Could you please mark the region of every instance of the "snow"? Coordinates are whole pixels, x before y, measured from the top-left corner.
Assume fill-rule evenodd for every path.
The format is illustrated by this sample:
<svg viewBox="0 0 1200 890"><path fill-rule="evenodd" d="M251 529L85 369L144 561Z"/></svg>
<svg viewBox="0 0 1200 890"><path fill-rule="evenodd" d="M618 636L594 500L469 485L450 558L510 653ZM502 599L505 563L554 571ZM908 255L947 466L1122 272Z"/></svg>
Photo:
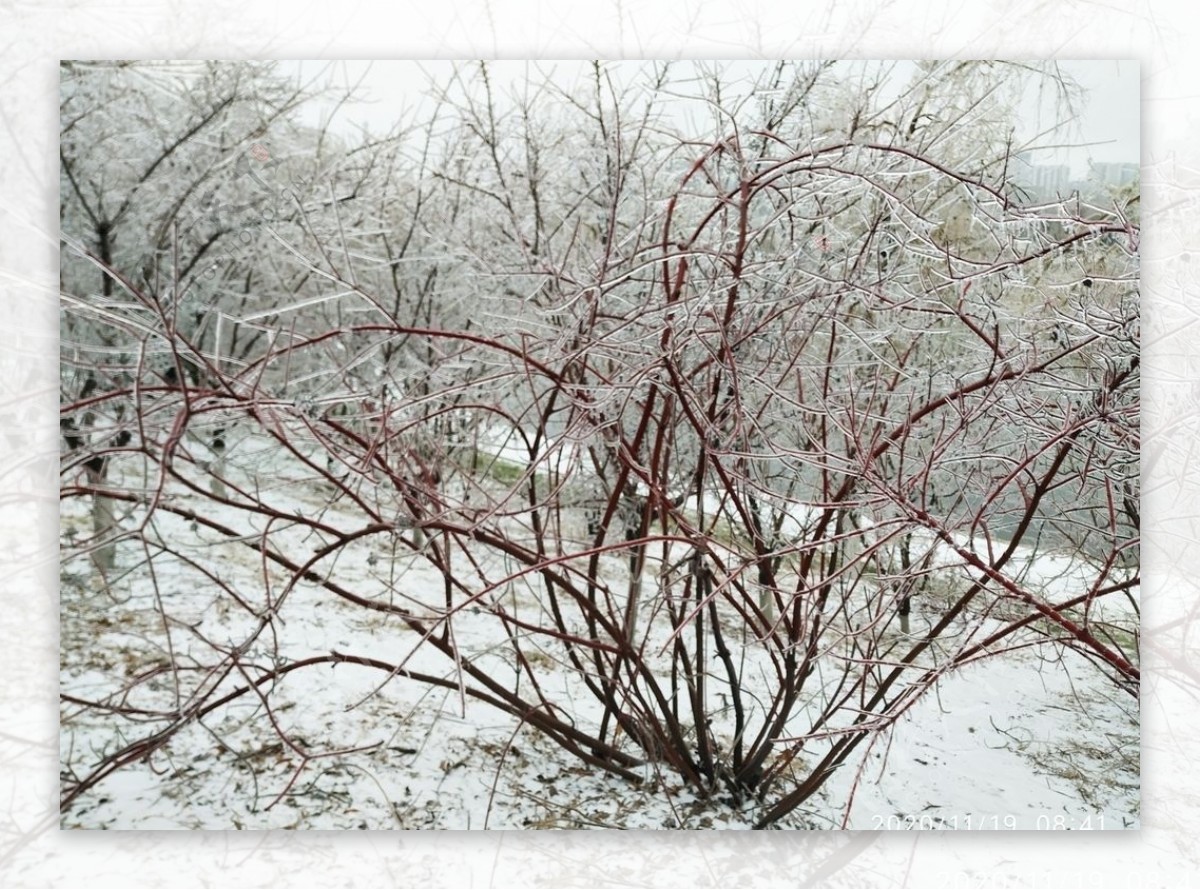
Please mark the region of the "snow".
<svg viewBox="0 0 1200 890"><path fill-rule="evenodd" d="M1082 663L1043 663L1029 653L990 660L951 675L911 710L888 738L879 740L862 765L862 777L845 827L869 829L923 828L1029 830L1060 828L1122 829L1139 827L1138 732L1126 707L1101 685L1093 682ZM846 772L828 786L828 797L836 801L847 793L855 775Z"/></svg>
<svg viewBox="0 0 1200 890"><path fill-rule="evenodd" d="M274 603L278 615L249 646L244 644L253 616L176 560L155 558L153 579L135 543L118 546L118 568L131 570L105 592L83 555L67 555L62 580L62 692L89 700L129 687L128 704L166 710L187 694L168 673L152 675L169 661L212 663L214 650L243 645L237 671L220 688L239 686L258 671L336 652L376 658L447 680L441 688L349 663L323 663L293 671L269 685L270 720L257 696L245 695L180 730L162 749L109 775L65 809L61 827L118 829L641 828L751 828L763 807L722 793L703 801L676 776L649 762L638 768L648 781L639 786L593 769L503 713L461 694L457 666L394 616L363 609L304 581L287 590L285 573L264 565L258 552L161 511L153 518L155 536L240 590L255 611ZM803 808L780 823L783 828L938 829L1136 828L1139 824L1137 705L1079 656L1045 646L1002 653L937 678L934 688L867 744ZM384 536L357 541L318 568L354 591L386 602L439 603L443 577L421 554L391 550ZM264 481L258 492L284 515L315 515L335 527L353 528L354 513L344 499L327 506L327 492L305 481L262 440L231 441L228 460ZM81 708L68 699L63 704L60 755L64 769L83 776L108 752L162 725ZM493 614L462 604L444 622L464 656L496 677L520 683ZM549 698L569 705L581 726L598 720L602 709L578 675L555 660L555 652L529 652ZM1083 578L1067 556L1038 556L1017 554L1049 589L1077 591ZM536 622L544 609L530 585L517 580L482 597L503 596L512 613ZM281 532L298 560L323 543L298 526ZM89 518L83 501L65 501L62 516L63 535L85 528ZM207 506L209 518L249 534L255 526L233 510ZM498 440L490 446L501 459L524 466L519 448ZM622 591L623 556L606 557L614 591ZM920 630L937 603L915 603L913 623ZM748 677L762 656L750 640L742 654ZM986 616L963 629L980 637L999 624ZM146 518L139 504L122 520L127 528ZM173 503L197 505L196 496L172 490ZM788 724L788 732L804 732L804 710ZM215 681L180 672L183 686ZM129 469L123 483L139 481Z"/></svg>

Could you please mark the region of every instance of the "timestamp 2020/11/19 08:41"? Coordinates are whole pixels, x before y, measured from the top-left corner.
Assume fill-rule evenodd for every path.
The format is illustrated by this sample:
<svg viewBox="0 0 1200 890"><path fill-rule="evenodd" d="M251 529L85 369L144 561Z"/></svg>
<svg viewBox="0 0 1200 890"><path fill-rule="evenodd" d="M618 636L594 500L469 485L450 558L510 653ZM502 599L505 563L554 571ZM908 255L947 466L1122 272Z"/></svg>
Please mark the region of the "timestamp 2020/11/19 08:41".
<svg viewBox="0 0 1200 890"><path fill-rule="evenodd" d="M925 813L920 815L908 814L876 815L872 817L872 829L877 830L972 830L980 831L1002 830L1106 830L1104 814L1073 816L1063 814L1041 814L1033 818L1026 816L1019 818L1015 814L999 815L978 815L966 814L946 815Z"/></svg>

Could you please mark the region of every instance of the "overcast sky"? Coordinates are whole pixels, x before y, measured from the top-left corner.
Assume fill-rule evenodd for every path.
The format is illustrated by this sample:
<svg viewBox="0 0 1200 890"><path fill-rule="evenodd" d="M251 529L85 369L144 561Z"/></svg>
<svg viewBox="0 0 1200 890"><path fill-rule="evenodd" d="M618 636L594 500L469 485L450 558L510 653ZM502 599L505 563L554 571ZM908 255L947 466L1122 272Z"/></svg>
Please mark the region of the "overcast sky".
<svg viewBox="0 0 1200 890"><path fill-rule="evenodd" d="M1035 163L1070 163L1072 177L1085 177L1090 159L1099 162L1138 162L1140 158L1140 101L1139 68L1137 61L1063 61L1058 64L1086 89L1086 100L1073 127L1062 136L1066 141L1082 143L1077 149L1039 152L1033 159ZM442 80L453 71L453 61L315 61L282 63L283 71L310 78L322 73L335 75L339 82L352 83L361 78L363 102L338 109L335 130L364 124L377 133L388 130L406 110L425 104L422 95L428 73ZM536 69L554 72L557 78L572 79L585 75L589 63L573 61L505 61L489 63L497 85L517 81ZM1033 92L1027 97L1022 114L1023 133L1017 135L1029 139L1061 120L1062 111L1047 95L1041 103ZM742 61L731 63L734 73L750 73L754 68L771 62ZM313 125L330 112L329 107L313 107L309 113ZM632 71L636 63L621 63L623 71ZM902 74L907 66L901 62L896 71Z"/></svg>
<svg viewBox="0 0 1200 890"><path fill-rule="evenodd" d="M1089 159L1099 162L1140 162L1140 67L1137 61L1118 61L1062 61L1059 65L1087 90L1087 101L1080 114L1079 127L1081 141L1088 144L1055 157L1035 158L1036 163L1070 163L1073 177L1084 177ZM1036 133L1039 122L1043 128L1053 121L1053 108L1045 107L1038 114L1036 102L1030 102L1025 123Z"/></svg>

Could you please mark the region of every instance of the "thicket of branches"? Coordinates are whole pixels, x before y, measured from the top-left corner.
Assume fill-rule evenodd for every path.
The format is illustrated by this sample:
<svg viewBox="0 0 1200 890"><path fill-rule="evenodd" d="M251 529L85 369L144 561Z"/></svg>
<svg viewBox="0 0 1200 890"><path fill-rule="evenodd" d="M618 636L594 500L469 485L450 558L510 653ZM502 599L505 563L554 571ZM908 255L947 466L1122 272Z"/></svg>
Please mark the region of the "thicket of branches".
<svg viewBox="0 0 1200 890"><path fill-rule="evenodd" d="M830 63L764 66L751 86L708 66L596 66L573 83L537 76L510 90L486 65L465 65L392 133L353 139L296 122L308 94L259 64L65 63L62 89L63 515L78 501L91 520L68 531L65 565L86 553L94 572L86 586L64 584L64 608L135 590L161 622L130 666L97 694L64 693L63 735L90 720L113 726L104 750L64 754L64 809L116 770L169 749L177 733L214 722L232 702L254 701L257 732L282 738L299 770L314 756L279 720L272 698L286 676L346 662L377 669L381 681L430 684L488 704L595 768L643 782L647 760L702 792L759 800L758 825L771 826L803 806L863 742L884 731L948 671L1025 646L1080 652L1137 702L1138 334L1136 191L1096 199L1031 197L1014 177L1013 106L1029 78L1067 88L1037 67L921 62L907 72ZM392 635L329 651L303 651L285 628L298 588L389 618ZM251 550L262 567L251 579L222 570L228 553ZM394 567L420 564L440 580L416 586ZM489 645L477 650L455 629L491 626ZM355 575L362 558L391 569Z"/></svg>

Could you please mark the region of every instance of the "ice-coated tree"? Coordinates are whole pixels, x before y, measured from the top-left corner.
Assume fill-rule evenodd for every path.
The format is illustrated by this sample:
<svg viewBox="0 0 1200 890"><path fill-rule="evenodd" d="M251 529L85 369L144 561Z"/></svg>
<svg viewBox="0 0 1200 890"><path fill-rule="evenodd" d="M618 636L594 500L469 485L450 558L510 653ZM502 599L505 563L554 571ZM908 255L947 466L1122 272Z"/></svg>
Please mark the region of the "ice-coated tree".
<svg viewBox="0 0 1200 890"><path fill-rule="evenodd" d="M979 62L589 65L569 76L534 66L514 85L487 63L463 65L429 89L430 102L387 134L337 137L296 122L301 92L254 65L64 67L63 161L64 523L78 522L75 505L100 492L121 543L104 557L106 588L146 605L145 647L98 692L65 684L64 734L104 738L98 758L67 745L62 808L70 813L112 772L164 757L195 734L212 733L226 750L282 749L269 802L283 799L318 758L364 753L293 731L291 679L335 666L378 677L363 701L383 701L394 682L445 691L504 715L508 732L531 731L592 769L645 783L647 764L710 801L738 800L758 826L799 825L815 794L952 671L1026 647L1082 655L1136 709L1138 553L1138 224L1136 191L1040 202L1014 179L1014 106L1031 80L1072 95L1052 65ZM314 614L346 631L325 647L302 630ZM203 216L204 194L233 210L238 224ZM85 594L65 583L64 602L88 615ZM222 431L221 449L188 439L196 430ZM204 297L197 315L183 311L188 293Z"/></svg>

